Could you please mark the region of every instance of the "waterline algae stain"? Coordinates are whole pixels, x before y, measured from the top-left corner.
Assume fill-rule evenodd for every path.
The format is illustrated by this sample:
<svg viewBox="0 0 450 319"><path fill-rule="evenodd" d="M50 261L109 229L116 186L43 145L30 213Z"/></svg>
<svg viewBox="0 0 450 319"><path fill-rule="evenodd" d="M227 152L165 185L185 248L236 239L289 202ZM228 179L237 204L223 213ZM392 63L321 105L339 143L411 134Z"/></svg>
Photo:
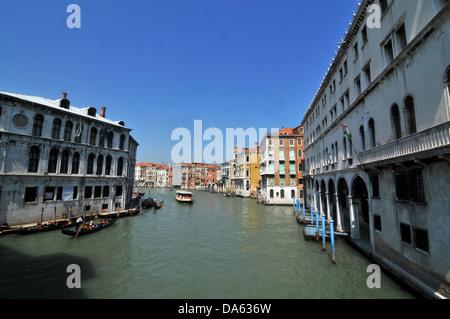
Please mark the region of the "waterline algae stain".
<svg viewBox="0 0 450 319"><path fill-rule="evenodd" d="M314 242L303 240L302 226L297 223L290 207L263 206L250 199L231 198L205 192L194 192L195 201L194 205L184 205L175 201L174 193L164 189L145 189L146 194L164 201L164 208L157 210L151 208L136 216L120 218L114 226L92 235L79 238L75 241L57 231L26 236L10 235L0 238L0 280L2 284L0 298L93 298L216 299L369 298L414 298L383 273L379 277L380 288L372 289L367 287L369 261L341 240L337 240L335 250L340 260L335 264L331 263L331 250L322 251L321 246ZM68 275L67 267L72 264L79 265L81 276L80 289L69 289L66 284Z"/></svg>

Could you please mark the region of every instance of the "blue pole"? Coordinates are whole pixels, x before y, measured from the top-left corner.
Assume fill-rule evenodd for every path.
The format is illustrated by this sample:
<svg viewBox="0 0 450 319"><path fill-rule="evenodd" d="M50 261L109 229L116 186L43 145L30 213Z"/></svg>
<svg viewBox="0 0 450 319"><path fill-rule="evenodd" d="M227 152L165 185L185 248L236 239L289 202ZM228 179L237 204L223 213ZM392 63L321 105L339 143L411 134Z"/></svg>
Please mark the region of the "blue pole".
<svg viewBox="0 0 450 319"><path fill-rule="evenodd" d="M331 220L330 225L330 234L332 249L332 262L334 263L336 262L335 255L335 248L334 243L335 245L334 230L334 224L333 220Z"/></svg>
<svg viewBox="0 0 450 319"><path fill-rule="evenodd" d="M305 202L303 202L303 220L305 221L306 214L305 209Z"/></svg>
<svg viewBox="0 0 450 319"><path fill-rule="evenodd" d="M317 209L316 216L316 240L319 241L319 212Z"/></svg>
<svg viewBox="0 0 450 319"><path fill-rule="evenodd" d="M296 211L296 200L294 197L293 201L294 215Z"/></svg>
<svg viewBox="0 0 450 319"><path fill-rule="evenodd" d="M325 214L323 214L322 219L322 249L325 250L326 231L325 226Z"/></svg>
<svg viewBox="0 0 450 319"><path fill-rule="evenodd" d="M311 208L311 224L314 224L314 209L312 205Z"/></svg>

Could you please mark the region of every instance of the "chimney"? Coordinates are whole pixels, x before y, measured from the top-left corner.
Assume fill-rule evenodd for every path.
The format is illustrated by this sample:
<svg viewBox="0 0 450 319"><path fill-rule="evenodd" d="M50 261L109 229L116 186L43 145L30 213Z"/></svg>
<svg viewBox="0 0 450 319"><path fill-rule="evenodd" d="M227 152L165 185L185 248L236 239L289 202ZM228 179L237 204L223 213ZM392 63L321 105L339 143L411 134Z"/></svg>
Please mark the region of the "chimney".
<svg viewBox="0 0 450 319"><path fill-rule="evenodd" d="M62 95L62 99L67 99L67 93L63 93Z"/></svg>
<svg viewBox="0 0 450 319"><path fill-rule="evenodd" d="M101 111L100 115L101 117L105 117L106 111L106 107L101 107Z"/></svg>

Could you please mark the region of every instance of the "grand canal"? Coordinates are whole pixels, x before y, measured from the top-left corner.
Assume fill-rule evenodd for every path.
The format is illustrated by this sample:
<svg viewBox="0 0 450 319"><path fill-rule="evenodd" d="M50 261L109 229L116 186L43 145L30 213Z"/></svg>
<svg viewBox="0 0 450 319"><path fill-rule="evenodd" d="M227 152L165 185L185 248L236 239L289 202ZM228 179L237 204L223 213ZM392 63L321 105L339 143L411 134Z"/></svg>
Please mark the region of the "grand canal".
<svg viewBox="0 0 450 319"><path fill-rule="evenodd" d="M179 204L174 199L174 193L164 189L146 189L147 195L165 200L165 208L158 210L150 209L139 215L122 218L111 227L95 234L75 239L63 235L58 231L24 236L10 235L0 237L0 298L147 298L170 299L232 299L351 298L414 298L383 273L380 289L368 289L366 282L369 275L366 271L370 262L342 240L336 242L336 264L332 264L330 246L324 252L318 243L303 240L302 227L296 223L292 207L269 207L258 204L254 200L239 198L226 198L222 195L194 191L195 201L193 205ZM68 289L66 282L68 276L67 267L72 264L79 265L81 270L81 289Z"/></svg>

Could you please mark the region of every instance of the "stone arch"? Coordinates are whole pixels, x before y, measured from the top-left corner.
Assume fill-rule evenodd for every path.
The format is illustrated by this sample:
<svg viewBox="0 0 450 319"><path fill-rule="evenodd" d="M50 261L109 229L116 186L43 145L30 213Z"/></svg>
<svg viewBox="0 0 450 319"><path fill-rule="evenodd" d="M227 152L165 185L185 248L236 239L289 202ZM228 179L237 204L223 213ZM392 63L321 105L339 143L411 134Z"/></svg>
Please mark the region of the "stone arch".
<svg viewBox="0 0 450 319"><path fill-rule="evenodd" d="M362 239L370 240L370 227L369 229L370 221L370 217L369 210L370 212L369 190L367 186L368 184L361 176L355 175L352 181L351 191L352 203L355 217L359 233Z"/></svg>
<svg viewBox="0 0 450 319"><path fill-rule="evenodd" d="M331 177L328 181L328 189L329 209L329 215L335 222L337 219L336 198L335 193L336 195L336 191L335 184L332 178Z"/></svg>
<svg viewBox="0 0 450 319"><path fill-rule="evenodd" d="M350 194L348 185L346 180L343 176L338 179L337 188L337 201L338 199L337 208L339 210L342 217L342 226L346 231L350 230L350 216L349 211L348 198L349 194Z"/></svg>

